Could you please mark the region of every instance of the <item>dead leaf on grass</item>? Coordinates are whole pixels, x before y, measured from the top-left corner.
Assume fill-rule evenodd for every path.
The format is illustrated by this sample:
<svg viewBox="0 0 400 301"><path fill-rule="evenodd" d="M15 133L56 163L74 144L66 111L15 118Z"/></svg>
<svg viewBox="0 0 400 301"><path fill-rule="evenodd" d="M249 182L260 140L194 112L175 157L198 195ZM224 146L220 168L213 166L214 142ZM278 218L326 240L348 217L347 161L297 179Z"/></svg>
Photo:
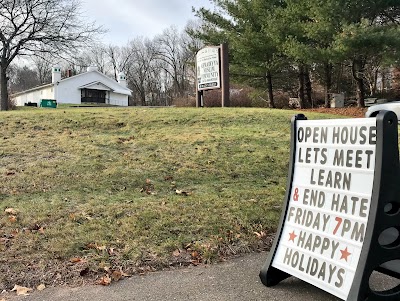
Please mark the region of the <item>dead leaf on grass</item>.
<svg viewBox="0 0 400 301"><path fill-rule="evenodd" d="M100 261L99 267L108 273L109 273L110 269L110 265L107 263L103 261L101 263Z"/></svg>
<svg viewBox="0 0 400 301"><path fill-rule="evenodd" d="M86 262L85 260L79 257L74 257L70 259L70 262L73 263L82 263Z"/></svg>
<svg viewBox="0 0 400 301"><path fill-rule="evenodd" d="M110 285L112 281L111 277L108 275L106 275L102 277L97 281L96 280L96 284L106 286Z"/></svg>
<svg viewBox="0 0 400 301"><path fill-rule="evenodd" d="M37 286L37 290L40 291L42 291L47 287L43 284L39 284L41 285Z"/></svg>
<svg viewBox="0 0 400 301"><path fill-rule="evenodd" d="M33 289L17 285L15 285L13 289L10 291L16 291L17 295L21 295L28 296L30 291L33 291Z"/></svg>
<svg viewBox="0 0 400 301"><path fill-rule="evenodd" d="M86 248L89 249L96 249L97 248L97 244L95 243L90 243L86 245Z"/></svg>
<svg viewBox="0 0 400 301"><path fill-rule="evenodd" d="M123 277L121 271L113 271L111 275L112 280L114 281L118 281Z"/></svg>
<svg viewBox="0 0 400 301"><path fill-rule="evenodd" d="M202 258L200 254L195 250L191 252L191 256L192 258L191 263L195 266L199 265L202 261Z"/></svg>
<svg viewBox="0 0 400 301"><path fill-rule="evenodd" d="M131 275L125 273L121 270L116 270L112 272L111 276L112 280L116 282L126 277L130 277Z"/></svg>
<svg viewBox="0 0 400 301"><path fill-rule="evenodd" d="M42 227L36 223L28 227L29 230L33 231L37 231Z"/></svg>
<svg viewBox="0 0 400 301"><path fill-rule="evenodd" d="M17 221L17 217L15 215L11 215L10 217L9 215L9 220L12 224L13 223Z"/></svg>
<svg viewBox="0 0 400 301"><path fill-rule="evenodd" d="M105 246L98 246L95 248L99 251L103 251L107 250L107 247Z"/></svg>
<svg viewBox="0 0 400 301"><path fill-rule="evenodd" d="M181 253L182 252L178 249L177 249L171 254L175 257L179 257Z"/></svg>
<svg viewBox="0 0 400 301"><path fill-rule="evenodd" d="M192 258L194 259L198 259L199 257L199 253L197 251L193 251L191 254Z"/></svg>
<svg viewBox="0 0 400 301"><path fill-rule="evenodd" d="M153 183L150 179L146 179L145 184L141 189L140 192L144 192L149 195L156 195L156 193L154 191L155 187Z"/></svg>
<svg viewBox="0 0 400 301"><path fill-rule="evenodd" d="M192 193L182 190L180 190L176 189L175 192L177 195L190 196L191 194Z"/></svg>
<svg viewBox="0 0 400 301"><path fill-rule="evenodd" d="M7 208L3 211L6 213L12 215L17 215L18 213L18 211L16 209L12 208Z"/></svg>
<svg viewBox="0 0 400 301"><path fill-rule="evenodd" d="M267 233L265 231L261 231L259 232L254 232L254 234L258 237L256 238L261 239L267 236Z"/></svg>

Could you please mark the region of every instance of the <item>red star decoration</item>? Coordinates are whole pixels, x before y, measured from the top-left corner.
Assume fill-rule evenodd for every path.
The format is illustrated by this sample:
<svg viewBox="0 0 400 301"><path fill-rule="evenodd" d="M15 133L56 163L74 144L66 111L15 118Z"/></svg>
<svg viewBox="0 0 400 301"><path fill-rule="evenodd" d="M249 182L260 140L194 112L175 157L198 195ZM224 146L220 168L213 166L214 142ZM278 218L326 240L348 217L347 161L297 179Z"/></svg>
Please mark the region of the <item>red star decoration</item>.
<svg viewBox="0 0 400 301"><path fill-rule="evenodd" d="M353 253L348 252L348 248L347 247L343 250L340 250L341 254L342 254L340 259L345 259L347 263L348 256L349 256Z"/></svg>
<svg viewBox="0 0 400 301"><path fill-rule="evenodd" d="M295 233L294 229L292 233L289 233L290 239L289 237L289 241L291 241L296 242L294 240L297 236Z"/></svg>

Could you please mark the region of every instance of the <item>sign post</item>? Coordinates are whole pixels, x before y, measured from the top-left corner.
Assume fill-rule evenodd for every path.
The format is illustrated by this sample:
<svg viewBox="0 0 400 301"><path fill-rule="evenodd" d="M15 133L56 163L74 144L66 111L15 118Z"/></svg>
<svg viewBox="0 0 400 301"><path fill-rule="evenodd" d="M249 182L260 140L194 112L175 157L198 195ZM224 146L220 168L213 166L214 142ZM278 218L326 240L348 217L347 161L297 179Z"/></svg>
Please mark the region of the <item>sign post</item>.
<svg viewBox="0 0 400 301"><path fill-rule="evenodd" d="M373 271L379 271L400 278L400 264L390 264L391 261L400 259L400 174L398 149L397 116L392 112L381 112L376 118L358 119L320 120L309 121L304 115L298 115L292 120L291 155L285 204L276 238L267 260L260 273L261 280L267 286L273 286L288 277L294 276L347 301L400 300L400 287L384 292L373 291L369 285L369 278Z"/></svg>
<svg viewBox="0 0 400 301"><path fill-rule="evenodd" d="M198 52L196 56L196 72L197 78L196 91L197 89L196 98L196 107L204 107L204 91L215 89L222 89L222 107L230 107L229 94L229 70L228 49L226 44L222 44L218 47L205 47Z"/></svg>

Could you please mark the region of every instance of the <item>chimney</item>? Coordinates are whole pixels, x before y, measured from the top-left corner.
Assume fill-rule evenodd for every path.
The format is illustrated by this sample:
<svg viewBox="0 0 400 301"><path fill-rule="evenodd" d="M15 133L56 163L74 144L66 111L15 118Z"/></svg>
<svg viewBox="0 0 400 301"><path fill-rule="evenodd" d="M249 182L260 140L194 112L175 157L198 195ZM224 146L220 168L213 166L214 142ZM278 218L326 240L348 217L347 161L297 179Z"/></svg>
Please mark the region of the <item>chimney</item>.
<svg viewBox="0 0 400 301"><path fill-rule="evenodd" d="M126 87L127 87L126 79L126 75L121 71L118 75L118 82L121 86Z"/></svg>
<svg viewBox="0 0 400 301"><path fill-rule="evenodd" d="M90 66L87 68L87 72L89 72L98 71L98 67L96 66Z"/></svg>
<svg viewBox="0 0 400 301"><path fill-rule="evenodd" d="M53 66L55 67L52 67L52 83L55 83L61 80L61 67L57 66Z"/></svg>
<svg viewBox="0 0 400 301"><path fill-rule="evenodd" d="M72 71L73 70L69 69L67 71L67 78L72 77Z"/></svg>

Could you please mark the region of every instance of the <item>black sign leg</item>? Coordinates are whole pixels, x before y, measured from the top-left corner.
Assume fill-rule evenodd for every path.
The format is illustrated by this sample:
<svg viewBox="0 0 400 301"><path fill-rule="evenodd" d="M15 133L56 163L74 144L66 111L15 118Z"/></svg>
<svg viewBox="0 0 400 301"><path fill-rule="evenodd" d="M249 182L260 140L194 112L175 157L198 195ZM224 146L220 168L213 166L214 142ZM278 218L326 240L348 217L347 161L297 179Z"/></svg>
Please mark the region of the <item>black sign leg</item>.
<svg viewBox="0 0 400 301"><path fill-rule="evenodd" d="M377 271L400 279L400 172L398 146L398 123L397 116L392 112L385 111L379 113L377 117L377 132L376 159L374 182L368 226L357 272L351 289L349 294L348 301L400 301L400 285L385 291L375 291L371 289L369 281L373 272Z"/></svg>
<svg viewBox="0 0 400 301"><path fill-rule="evenodd" d="M266 266L261 270L260 275L260 279L265 286L269 287L277 285L279 283L287 278L289 278L291 275L284 272L273 267L268 264L268 266Z"/></svg>
<svg viewBox="0 0 400 301"><path fill-rule="evenodd" d="M202 90L198 90L196 96L196 107L204 107L204 101L203 96L204 94Z"/></svg>

